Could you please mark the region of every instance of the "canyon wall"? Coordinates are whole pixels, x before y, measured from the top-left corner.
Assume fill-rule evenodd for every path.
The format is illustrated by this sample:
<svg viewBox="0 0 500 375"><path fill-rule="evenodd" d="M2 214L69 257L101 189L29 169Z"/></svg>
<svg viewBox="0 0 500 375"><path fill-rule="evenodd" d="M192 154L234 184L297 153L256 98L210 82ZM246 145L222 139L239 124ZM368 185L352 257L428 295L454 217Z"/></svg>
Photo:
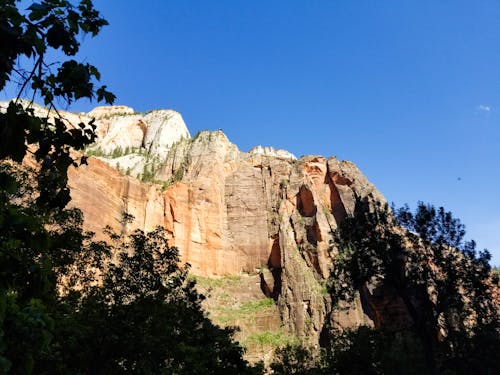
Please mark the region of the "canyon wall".
<svg viewBox="0 0 500 375"><path fill-rule="evenodd" d="M246 152L239 151L221 131L202 132L191 138L180 115L173 111L154 111L146 115L137 114L127 107L101 107L88 114L97 118L99 141L88 150L98 156L89 158L89 165L70 171L71 203L84 211L86 228L98 233L106 224L123 233L136 228L148 231L160 225L170 234L170 244L178 247L183 261L191 264L191 272L196 275L214 277L242 274L259 274L263 295L276 299L283 324L296 334L316 341L326 322L346 327L373 323L364 312L359 296L355 301L332 314L325 283L337 251L332 245L332 231L345 216L353 211L355 196L384 201L383 197L353 163L320 156L296 157L286 151L260 146ZM122 219L125 213L133 216L133 222L124 223Z"/></svg>

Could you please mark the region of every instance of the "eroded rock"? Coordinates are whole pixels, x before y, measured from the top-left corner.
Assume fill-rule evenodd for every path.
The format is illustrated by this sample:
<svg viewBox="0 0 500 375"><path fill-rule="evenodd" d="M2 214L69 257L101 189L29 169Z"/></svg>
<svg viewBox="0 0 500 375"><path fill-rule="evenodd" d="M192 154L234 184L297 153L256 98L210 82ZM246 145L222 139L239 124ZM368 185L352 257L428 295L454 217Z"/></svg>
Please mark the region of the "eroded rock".
<svg viewBox="0 0 500 375"><path fill-rule="evenodd" d="M336 249L332 248L332 232L346 215L352 213L356 196L384 201L383 197L352 163L319 156L309 156L296 159L285 152L259 147L248 153L240 152L221 131L202 132L191 140L180 115L173 111L155 111L143 116L126 113L116 120L112 110L101 123L107 130L101 141L116 139L114 127L120 127L134 135L134 148L140 141L144 153L90 160L89 166L71 172L70 179L74 204L84 211L87 227L97 232L99 226L109 225L122 231L138 228L148 230L158 225L163 226L171 236L170 244L178 247L183 261L190 263L193 274L214 277L243 274L259 275L261 294L277 301L282 321L289 331L307 341L317 342L325 323L346 327L374 323L367 313L360 296L351 304L333 313L325 283L335 258ZM151 170L155 183L143 183L132 176L152 157L157 166ZM129 177L102 162L113 165L118 160L133 171ZM119 221L124 212L135 216L134 221L125 226Z"/></svg>

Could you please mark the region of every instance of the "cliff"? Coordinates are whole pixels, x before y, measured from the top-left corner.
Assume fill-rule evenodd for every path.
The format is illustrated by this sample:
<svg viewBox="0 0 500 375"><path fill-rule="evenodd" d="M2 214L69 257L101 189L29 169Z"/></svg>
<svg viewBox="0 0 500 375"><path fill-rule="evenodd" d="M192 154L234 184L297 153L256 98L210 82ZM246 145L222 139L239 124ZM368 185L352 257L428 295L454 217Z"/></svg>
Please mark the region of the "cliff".
<svg viewBox="0 0 500 375"><path fill-rule="evenodd" d="M183 262L189 263L200 291L208 296L205 305L213 321L221 325L241 327L236 337L247 349L247 359L268 361L273 348L286 343L300 341L317 346L323 334L332 327L347 328L365 325L392 329L410 327L413 321L401 296L379 279L373 278L358 289L352 302L333 307L326 283L339 256L331 234L348 215L354 214L356 202L365 198L370 203L384 203L385 199L352 162L314 155L297 158L287 151L258 146L247 152L240 151L220 130L200 132L192 138L180 114L171 110L159 110L141 114L126 106L97 107L89 114L61 113L70 126L95 118L97 141L83 152L89 156L88 165L69 170L69 184L72 196L71 204L81 209L85 217L84 227L101 237L104 226L110 226L117 232L125 233L138 228L149 232L159 225L168 232L170 245L178 247ZM440 278L439 267L432 260L434 255L429 253L431 268ZM43 116L49 115L43 107L35 106L36 114ZM494 299L498 301L498 286L491 284ZM426 290L430 297L437 295L433 284ZM449 248L450 255L461 257L456 248ZM443 324L441 336L448 335ZM125 216L133 217L131 221L124 220ZM410 241L404 234L401 241ZM366 239L364 233L356 238ZM421 246L420 239L413 244Z"/></svg>
<svg viewBox="0 0 500 375"><path fill-rule="evenodd" d="M293 334L316 343L326 321L344 327L373 323L364 312L360 299L332 316L325 283L336 252L331 246L332 232L345 215L353 210L355 196L384 201L383 197L353 163L320 156L308 156L297 158L288 152L260 146L246 152L239 151L221 131L202 132L191 138L180 114L173 111L153 111L145 115L138 114L128 107L99 107L87 115L96 117L98 140L87 152L96 158L89 158L89 165L70 172L72 203L84 211L86 228L98 233L107 224L123 233L135 227L148 231L161 224L171 236L170 244L178 247L183 261L191 263L191 271L194 275L219 278L234 275L257 275L261 297L273 298L276 302L282 324ZM122 219L124 212L135 217L131 223L123 224Z"/></svg>

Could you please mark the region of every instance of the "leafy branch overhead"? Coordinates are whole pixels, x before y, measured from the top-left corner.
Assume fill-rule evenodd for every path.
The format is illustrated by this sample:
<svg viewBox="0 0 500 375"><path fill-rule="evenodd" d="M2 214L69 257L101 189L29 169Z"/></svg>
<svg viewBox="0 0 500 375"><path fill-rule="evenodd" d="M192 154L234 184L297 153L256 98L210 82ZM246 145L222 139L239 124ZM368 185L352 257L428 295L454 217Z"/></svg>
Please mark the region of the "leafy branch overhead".
<svg viewBox="0 0 500 375"><path fill-rule="evenodd" d="M69 191L67 187L67 170L71 165L75 166L86 163L86 157L81 157L78 163L70 154L71 149L80 150L95 141L95 127L93 123L72 125L58 114L54 101L64 100L68 105L81 98L94 99L112 104L115 97L106 87L96 85L101 77L97 68L91 64L79 62L72 58L80 49L79 39L87 34L94 36L108 23L93 6L90 0L81 0L76 7L66 0L47 0L34 3L24 11L20 10L16 0L3 0L0 10L0 89L4 89L9 81L18 86L18 95L0 115L0 159L9 158L20 163L28 152L33 155L41 168L38 178L40 189L38 204L63 208L69 201ZM41 99L48 108L48 113L43 115L36 114L32 103L36 99ZM66 57L67 61L57 62L47 61L47 56L58 53ZM30 101L20 100L22 96L30 97Z"/></svg>
<svg viewBox="0 0 500 375"><path fill-rule="evenodd" d="M65 99L69 104L80 98L87 98L91 99L97 96L98 101L104 100L108 103L112 103L115 99L114 95L107 91L105 85L96 89L94 81L100 81L100 73L95 66L71 59L62 63L51 63L45 60L49 50L58 51L69 57L74 56L79 51L80 45L78 38L86 34L96 36L104 25L108 24L93 7L91 0L81 0L77 6L73 6L68 0L46 0L38 3L34 3L23 12L18 9L15 0L4 0L0 9L0 29L2 40L0 47L0 89L3 89L8 81L19 82L18 99L29 89L34 98L37 93L43 98L45 105L51 106L55 98ZM20 58L24 58L25 66L19 66Z"/></svg>

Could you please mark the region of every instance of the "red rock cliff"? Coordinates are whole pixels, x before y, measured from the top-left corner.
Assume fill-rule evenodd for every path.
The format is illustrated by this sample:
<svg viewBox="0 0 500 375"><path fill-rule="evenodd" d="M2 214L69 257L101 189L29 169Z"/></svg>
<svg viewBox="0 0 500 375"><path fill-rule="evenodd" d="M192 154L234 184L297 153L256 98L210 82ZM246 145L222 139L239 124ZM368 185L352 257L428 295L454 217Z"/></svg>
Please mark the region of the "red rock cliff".
<svg viewBox="0 0 500 375"><path fill-rule="evenodd" d="M239 151L221 131L199 133L195 138L180 137L163 148L162 154L134 149L128 153L101 155L100 159L90 158L89 165L72 171L70 176L73 204L83 210L87 228L98 233L103 226L109 225L120 231L136 228L150 230L160 224L171 234L171 245L178 246L183 261L190 263L194 274L206 276L218 276L257 272L265 266L272 270L262 273L262 290L277 300L283 322L293 331L302 336L318 337L330 308L323 286L335 257L335 250L330 248L331 232L345 215L353 210L354 196L369 196L373 199L385 200L352 163L322 156L309 156L298 159L285 151L259 147L247 153ZM369 322L358 301L335 316L335 320L346 326ZM121 125L126 129L139 125L142 120L133 114L120 114ZM105 147L110 147L110 121L107 116L104 126L100 126ZM125 212L134 216L133 222L124 227L120 220ZM129 174L144 178L146 172L155 183L146 183L123 172L126 167ZM144 146L144 139L134 132L135 144ZM115 127L113 139L123 135ZM144 133L148 133L148 124L146 120ZM150 139L150 144L159 143Z"/></svg>

